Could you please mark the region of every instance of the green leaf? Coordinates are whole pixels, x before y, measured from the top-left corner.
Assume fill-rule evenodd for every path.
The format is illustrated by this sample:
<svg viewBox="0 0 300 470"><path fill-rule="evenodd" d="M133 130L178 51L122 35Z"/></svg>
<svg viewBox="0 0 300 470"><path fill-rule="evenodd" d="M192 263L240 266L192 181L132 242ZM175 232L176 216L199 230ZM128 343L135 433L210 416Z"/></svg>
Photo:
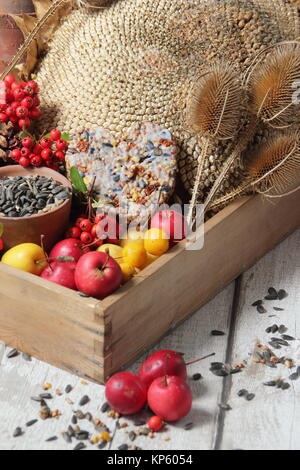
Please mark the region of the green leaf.
<svg viewBox="0 0 300 470"><path fill-rule="evenodd" d="M4 227L3 223L0 223L0 239L2 236L4 231Z"/></svg>
<svg viewBox="0 0 300 470"><path fill-rule="evenodd" d="M78 167L73 166L70 170L70 179L75 190L80 192L83 193L87 193L88 191L88 189L86 185L77 168Z"/></svg>

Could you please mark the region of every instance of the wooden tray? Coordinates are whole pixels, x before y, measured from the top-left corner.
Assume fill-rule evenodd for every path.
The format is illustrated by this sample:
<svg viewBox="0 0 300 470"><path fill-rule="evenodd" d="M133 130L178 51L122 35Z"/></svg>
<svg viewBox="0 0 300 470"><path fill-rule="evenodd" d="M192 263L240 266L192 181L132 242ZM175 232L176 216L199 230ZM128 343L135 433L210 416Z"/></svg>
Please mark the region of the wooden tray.
<svg viewBox="0 0 300 470"><path fill-rule="evenodd" d="M0 263L0 339L10 346L31 354L35 357L78 375L99 382L104 382L107 377L133 360L218 293L221 289L253 264L269 250L300 225L299 193L276 200L268 201L259 196L243 199L229 206L205 224L205 247L199 251L187 251L181 243L143 271L141 276L134 279L116 293L103 301L83 298L77 293Z"/></svg>

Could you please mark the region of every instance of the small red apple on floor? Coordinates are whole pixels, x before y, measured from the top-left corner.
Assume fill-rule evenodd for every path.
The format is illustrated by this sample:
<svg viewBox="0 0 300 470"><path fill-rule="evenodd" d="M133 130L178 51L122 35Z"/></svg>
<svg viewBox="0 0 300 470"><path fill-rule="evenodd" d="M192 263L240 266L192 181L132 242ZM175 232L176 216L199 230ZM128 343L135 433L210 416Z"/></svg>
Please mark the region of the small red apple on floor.
<svg viewBox="0 0 300 470"><path fill-rule="evenodd" d="M185 362L183 356L179 353L175 351L169 350L161 350L155 352L147 358L140 368L139 375L142 380L148 388L155 379L164 375L177 376L181 377L183 380L187 380L187 370Z"/></svg>
<svg viewBox="0 0 300 470"><path fill-rule="evenodd" d="M151 409L154 413L165 421L170 422L176 421L184 417L190 412L192 405L192 394L187 382L180 377L165 375L154 380L150 386L148 393L148 403Z"/></svg>
<svg viewBox="0 0 300 470"><path fill-rule="evenodd" d="M80 258L77 264L75 274L75 280L77 289L85 294L98 299L103 299L111 294L121 286L123 275L120 267L118 263L106 253L100 252L90 252Z"/></svg>
<svg viewBox="0 0 300 470"><path fill-rule="evenodd" d="M84 247L83 243L79 240L71 238L63 240L56 244L51 251L48 258L71 257L76 261L78 261L82 256L90 251L89 247Z"/></svg>
<svg viewBox="0 0 300 470"><path fill-rule="evenodd" d="M170 240L176 242L183 240L186 237L188 229L187 228L187 223L183 215L178 212L174 210L164 210L159 212L154 215L151 221L151 228L158 228L164 230L164 232L168 234Z"/></svg>
<svg viewBox="0 0 300 470"><path fill-rule="evenodd" d="M105 391L107 400L110 406L116 411L125 415L129 415L137 413L145 406L147 399L147 388L138 376L132 373L126 372L121 372L112 376L107 382Z"/></svg>
<svg viewBox="0 0 300 470"><path fill-rule="evenodd" d="M41 275L42 278L54 283L55 283L73 290L76 290L75 275L76 261L65 261L65 262L54 260L45 268Z"/></svg>

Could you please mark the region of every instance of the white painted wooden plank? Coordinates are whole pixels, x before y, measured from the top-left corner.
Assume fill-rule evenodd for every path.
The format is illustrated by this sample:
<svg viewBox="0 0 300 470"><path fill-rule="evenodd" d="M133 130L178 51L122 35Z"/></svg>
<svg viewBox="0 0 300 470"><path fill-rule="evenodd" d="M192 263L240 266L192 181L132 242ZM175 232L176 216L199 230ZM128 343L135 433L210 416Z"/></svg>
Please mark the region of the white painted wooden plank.
<svg viewBox="0 0 300 470"><path fill-rule="evenodd" d="M232 378L232 385L229 402L233 409L225 414L225 424L222 445L223 449L269 449L300 450L300 381L290 382L292 386L290 390L285 391L264 387L262 383L279 376L286 378L292 373L283 366L273 369L249 362L249 366L240 374ZM265 329L275 323L279 325L284 323L288 328L288 334L300 339L300 324L299 320L300 304L300 292L299 288L300 270L300 259L299 255L300 239L300 229L266 256L244 275L233 348L233 361L243 360L253 348L256 341L267 344L271 336L281 336L265 334ZM284 288L289 293L289 297L279 302L264 302L269 312L261 316L251 305L255 300L263 298L270 286L277 288ZM290 356L296 359L300 366L300 341L291 342L291 347L284 347L278 351L274 351L279 356ZM249 403L242 398L237 397L237 391L244 388L256 394L256 399ZM276 312L272 309L274 305L285 308L285 312ZM268 317L277 314L272 318Z"/></svg>
<svg viewBox="0 0 300 470"><path fill-rule="evenodd" d="M76 442L68 446L60 436L70 423L73 409L78 409L77 404L83 395L88 394L93 401L82 410L90 411L95 418L99 418L107 424L112 431L116 422L99 412L104 400L104 387L94 384L82 385L80 379L39 361L26 362L20 356L9 360L5 356L0 367L0 450L35 449L72 449ZM205 380L198 382L191 381L194 397L193 410L189 416L176 425L168 426L167 430L153 439L139 437L134 443L144 449L172 449L179 450L210 449L214 441L218 411L217 404L220 400L222 385L222 381L218 380L208 372L209 360L189 367L189 375L199 372L203 374ZM232 284L179 328L163 340L155 349L173 349L183 352L188 361L216 351L216 360L224 361L225 356L227 337L210 337L211 329L228 330L230 313L234 288ZM59 409L63 413L59 420L40 421L31 428L25 429L25 423L38 417L39 405L31 401L29 397L42 393L41 386L48 382L53 385L53 389L58 388L64 390L67 384L75 385L74 391L68 396L75 402L74 406L67 405L64 395L49 402L51 409ZM112 446L113 450L123 443L131 443L124 429L118 430ZM17 426L21 426L26 432L22 437L13 438L12 433ZM183 431L184 424L192 421L196 424L192 431ZM93 430L92 426L85 420L79 423L82 429ZM58 435L60 440L50 443L44 441L53 435ZM121 419L121 423L125 421L130 424L127 431L132 429L132 419ZM130 369L136 372L142 359ZM170 437L169 442L163 439Z"/></svg>

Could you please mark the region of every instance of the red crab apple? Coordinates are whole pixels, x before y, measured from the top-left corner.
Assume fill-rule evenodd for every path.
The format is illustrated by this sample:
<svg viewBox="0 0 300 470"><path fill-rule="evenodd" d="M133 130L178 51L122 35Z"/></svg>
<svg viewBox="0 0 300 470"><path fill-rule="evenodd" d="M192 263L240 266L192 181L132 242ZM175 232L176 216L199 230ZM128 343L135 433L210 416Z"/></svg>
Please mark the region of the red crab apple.
<svg viewBox="0 0 300 470"><path fill-rule="evenodd" d="M42 278L73 290L76 290L75 276L76 262L72 261L61 262L61 261L54 260L45 268L41 275Z"/></svg>
<svg viewBox="0 0 300 470"><path fill-rule="evenodd" d="M139 375L142 381L149 387L154 380L159 377L166 375L177 376L185 380L187 379L187 370L185 362L182 355L177 352L170 350L160 350L162 351L157 351L147 358L140 368Z"/></svg>
<svg viewBox="0 0 300 470"><path fill-rule="evenodd" d="M103 299L112 293L121 286L123 277L121 269L118 263L106 253L96 252L90 252L81 257L78 262L75 273L75 280L78 290L94 298Z"/></svg>
<svg viewBox="0 0 300 470"><path fill-rule="evenodd" d="M145 406L147 399L147 388L138 376L132 373L126 372L121 372L112 376L107 382L105 391L107 400L110 406L116 411L125 415L129 415L137 413Z"/></svg>
<svg viewBox="0 0 300 470"><path fill-rule="evenodd" d="M148 403L151 409L154 413L165 421L171 422L176 421L184 417L190 412L192 404L192 394L187 382L180 377L165 375L154 380L151 385L148 391Z"/></svg>
<svg viewBox="0 0 300 470"><path fill-rule="evenodd" d="M82 256L90 251L89 247L84 247L81 241L77 239L69 238L64 240L63 240L56 244L51 251L49 255L50 258L67 257L72 257L77 262Z"/></svg>
<svg viewBox="0 0 300 470"><path fill-rule="evenodd" d="M154 215L151 221L151 228L158 228L164 230L164 232L168 234L170 240L175 242L183 240L186 236L187 232L187 223L183 215L178 212L174 210L162 210Z"/></svg>

